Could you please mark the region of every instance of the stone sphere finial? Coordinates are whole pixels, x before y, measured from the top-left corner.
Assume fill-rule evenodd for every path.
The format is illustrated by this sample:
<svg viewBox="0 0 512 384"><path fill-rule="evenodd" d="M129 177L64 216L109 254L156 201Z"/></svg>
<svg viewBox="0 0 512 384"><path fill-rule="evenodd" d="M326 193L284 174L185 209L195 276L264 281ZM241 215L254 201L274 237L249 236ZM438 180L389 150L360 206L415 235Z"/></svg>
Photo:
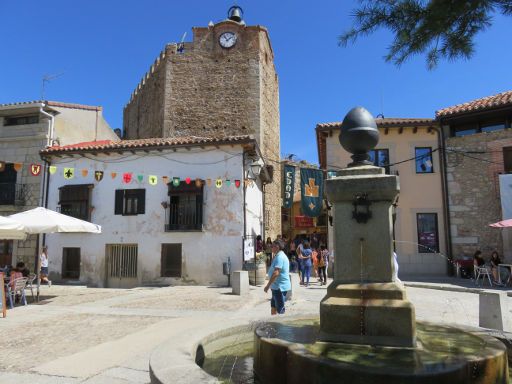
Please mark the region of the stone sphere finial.
<svg viewBox="0 0 512 384"><path fill-rule="evenodd" d="M353 162L347 165L350 167L370 165L374 164L368 160L370 159L368 152L376 146L379 140L379 132L375 120L368 110L362 107L355 107L349 111L343 120L339 137L340 143L344 149L353 154L352 156Z"/></svg>

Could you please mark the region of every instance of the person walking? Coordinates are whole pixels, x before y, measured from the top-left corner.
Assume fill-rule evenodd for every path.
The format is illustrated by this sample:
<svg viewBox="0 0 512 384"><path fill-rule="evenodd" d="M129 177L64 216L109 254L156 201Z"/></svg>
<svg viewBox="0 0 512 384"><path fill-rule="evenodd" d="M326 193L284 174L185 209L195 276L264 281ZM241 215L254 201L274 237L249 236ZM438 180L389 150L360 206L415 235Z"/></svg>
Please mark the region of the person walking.
<svg viewBox="0 0 512 384"><path fill-rule="evenodd" d="M268 272L269 281L268 282L264 289L265 294L270 288L272 293L271 304L271 315L281 314L285 314L285 301L287 292L291 289L291 285L289 273L289 260L283 250L284 248L284 242L277 240L272 243L272 251L274 255L271 265Z"/></svg>
<svg viewBox="0 0 512 384"><path fill-rule="evenodd" d="M309 285L309 283L312 265L312 252L309 241L305 241L303 244L303 247L300 258L301 258L301 262L303 266L303 271L301 279L303 286L304 284L307 288Z"/></svg>
<svg viewBox="0 0 512 384"><path fill-rule="evenodd" d="M318 274L320 279L321 285L326 285L327 281L327 275L326 271L328 266L329 258L329 252L323 244L320 248L320 252L318 256L319 260L318 261Z"/></svg>
<svg viewBox="0 0 512 384"><path fill-rule="evenodd" d="M50 288L52 283L48 278L48 247L44 246L41 253L39 257L40 267L41 267L40 272L40 276L41 282L46 282Z"/></svg>

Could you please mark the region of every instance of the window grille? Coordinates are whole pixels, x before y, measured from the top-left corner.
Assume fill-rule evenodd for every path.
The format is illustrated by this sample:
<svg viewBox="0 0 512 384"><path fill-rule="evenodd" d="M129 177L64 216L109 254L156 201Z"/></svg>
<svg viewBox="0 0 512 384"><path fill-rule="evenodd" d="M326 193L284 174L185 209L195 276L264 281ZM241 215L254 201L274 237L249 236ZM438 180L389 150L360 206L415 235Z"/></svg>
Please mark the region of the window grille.
<svg viewBox="0 0 512 384"><path fill-rule="evenodd" d="M82 184L80 185L68 185L59 188L59 200L60 212L67 215L83 220L90 221L90 192L94 185L92 184Z"/></svg>
<svg viewBox="0 0 512 384"><path fill-rule="evenodd" d="M137 277L137 268L138 248L138 244L106 244L107 266L107 273L109 277L116 277L120 278L125 277Z"/></svg>
<svg viewBox="0 0 512 384"><path fill-rule="evenodd" d="M198 187L195 183L187 184L183 180L177 188L170 183L168 187L169 189L168 194L170 198L169 211L169 217L168 224L166 224L166 231L195 230L201 230L203 222L203 182Z"/></svg>

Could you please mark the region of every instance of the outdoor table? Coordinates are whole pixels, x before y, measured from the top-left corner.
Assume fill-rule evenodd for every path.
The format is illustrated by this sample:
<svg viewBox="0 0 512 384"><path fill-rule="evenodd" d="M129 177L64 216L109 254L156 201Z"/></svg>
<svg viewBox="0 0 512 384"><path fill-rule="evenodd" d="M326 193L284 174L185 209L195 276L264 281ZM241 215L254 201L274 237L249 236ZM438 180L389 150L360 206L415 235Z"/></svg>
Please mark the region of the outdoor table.
<svg viewBox="0 0 512 384"><path fill-rule="evenodd" d="M500 284L504 284L501 280L501 267L506 268L504 267L508 267L510 272L512 273L512 264L506 264L500 263L502 264L498 264L498 279ZM509 279L505 284L509 282L512 275L509 275Z"/></svg>

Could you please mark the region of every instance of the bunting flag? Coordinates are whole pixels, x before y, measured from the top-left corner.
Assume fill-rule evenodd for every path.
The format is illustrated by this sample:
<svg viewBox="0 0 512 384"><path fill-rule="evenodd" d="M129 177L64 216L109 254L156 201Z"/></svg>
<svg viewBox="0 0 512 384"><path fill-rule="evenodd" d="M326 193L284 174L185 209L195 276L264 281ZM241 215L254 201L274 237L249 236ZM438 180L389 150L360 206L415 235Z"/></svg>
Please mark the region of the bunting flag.
<svg viewBox="0 0 512 384"><path fill-rule="evenodd" d="M63 174L65 179L72 179L74 176L74 168L64 168Z"/></svg>
<svg viewBox="0 0 512 384"><path fill-rule="evenodd" d="M124 173L123 174L123 183L128 184L132 181L132 173L128 172Z"/></svg>
<svg viewBox="0 0 512 384"><path fill-rule="evenodd" d="M50 166L49 169L50 174L55 174L57 170L57 167L55 166Z"/></svg>
<svg viewBox="0 0 512 384"><path fill-rule="evenodd" d="M236 178L235 183L236 188L239 188L241 184L241 182L238 178L237 180Z"/></svg>
<svg viewBox="0 0 512 384"><path fill-rule="evenodd" d="M88 175L88 170L86 169L82 169L81 171L82 177L87 177Z"/></svg>
<svg viewBox="0 0 512 384"><path fill-rule="evenodd" d="M1 161L0 162L0 172L3 172L5 169L5 162Z"/></svg>
<svg viewBox="0 0 512 384"><path fill-rule="evenodd" d="M231 183L232 182L228 179L226 179L225 183L227 187L230 187Z"/></svg>
<svg viewBox="0 0 512 384"><path fill-rule="evenodd" d="M15 171L19 172L22 168L23 164L21 163L14 163L13 166L15 170Z"/></svg>
<svg viewBox="0 0 512 384"><path fill-rule="evenodd" d="M284 165L284 190L283 207L288 209L292 207L293 203L294 188L295 180L295 167L290 165Z"/></svg>
<svg viewBox="0 0 512 384"><path fill-rule="evenodd" d="M321 214L323 194L323 170L302 168L300 169L301 181L301 205L304 215L310 217L317 217Z"/></svg>
<svg viewBox="0 0 512 384"><path fill-rule="evenodd" d="M191 178L189 177L188 176L185 180L185 181L188 186L191 182Z"/></svg>
<svg viewBox="0 0 512 384"><path fill-rule="evenodd" d="M111 172L111 178L114 179L116 178L117 174L116 172Z"/></svg>
<svg viewBox="0 0 512 384"><path fill-rule="evenodd" d="M141 183L143 182L144 176L142 174L138 174L137 177L138 182Z"/></svg>
<svg viewBox="0 0 512 384"><path fill-rule="evenodd" d="M195 183L196 187L199 188L201 187L203 183L201 179L200 178L196 178Z"/></svg>
<svg viewBox="0 0 512 384"><path fill-rule="evenodd" d="M104 173L103 171L95 171L94 174L95 180L99 182L103 179Z"/></svg>
<svg viewBox="0 0 512 384"><path fill-rule="evenodd" d="M221 188L223 183L222 179L217 179L216 182L216 186L217 188Z"/></svg>
<svg viewBox="0 0 512 384"><path fill-rule="evenodd" d="M168 184L169 180L169 177L167 176L162 176L162 180L164 184Z"/></svg>
<svg viewBox="0 0 512 384"><path fill-rule="evenodd" d="M211 187L212 181L209 177L206 181L207 181L207 186L210 187Z"/></svg>
<svg viewBox="0 0 512 384"><path fill-rule="evenodd" d="M180 178L178 177L173 177L173 179L172 183L174 187L178 187L180 184Z"/></svg>
<svg viewBox="0 0 512 384"><path fill-rule="evenodd" d="M158 177L154 175L149 175L148 177L148 181L150 185L155 186L153 185L157 185L158 179Z"/></svg>
<svg viewBox="0 0 512 384"><path fill-rule="evenodd" d="M39 164L31 164L30 168L30 172L32 176L38 176L40 174L41 170L41 165Z"/></svg>

